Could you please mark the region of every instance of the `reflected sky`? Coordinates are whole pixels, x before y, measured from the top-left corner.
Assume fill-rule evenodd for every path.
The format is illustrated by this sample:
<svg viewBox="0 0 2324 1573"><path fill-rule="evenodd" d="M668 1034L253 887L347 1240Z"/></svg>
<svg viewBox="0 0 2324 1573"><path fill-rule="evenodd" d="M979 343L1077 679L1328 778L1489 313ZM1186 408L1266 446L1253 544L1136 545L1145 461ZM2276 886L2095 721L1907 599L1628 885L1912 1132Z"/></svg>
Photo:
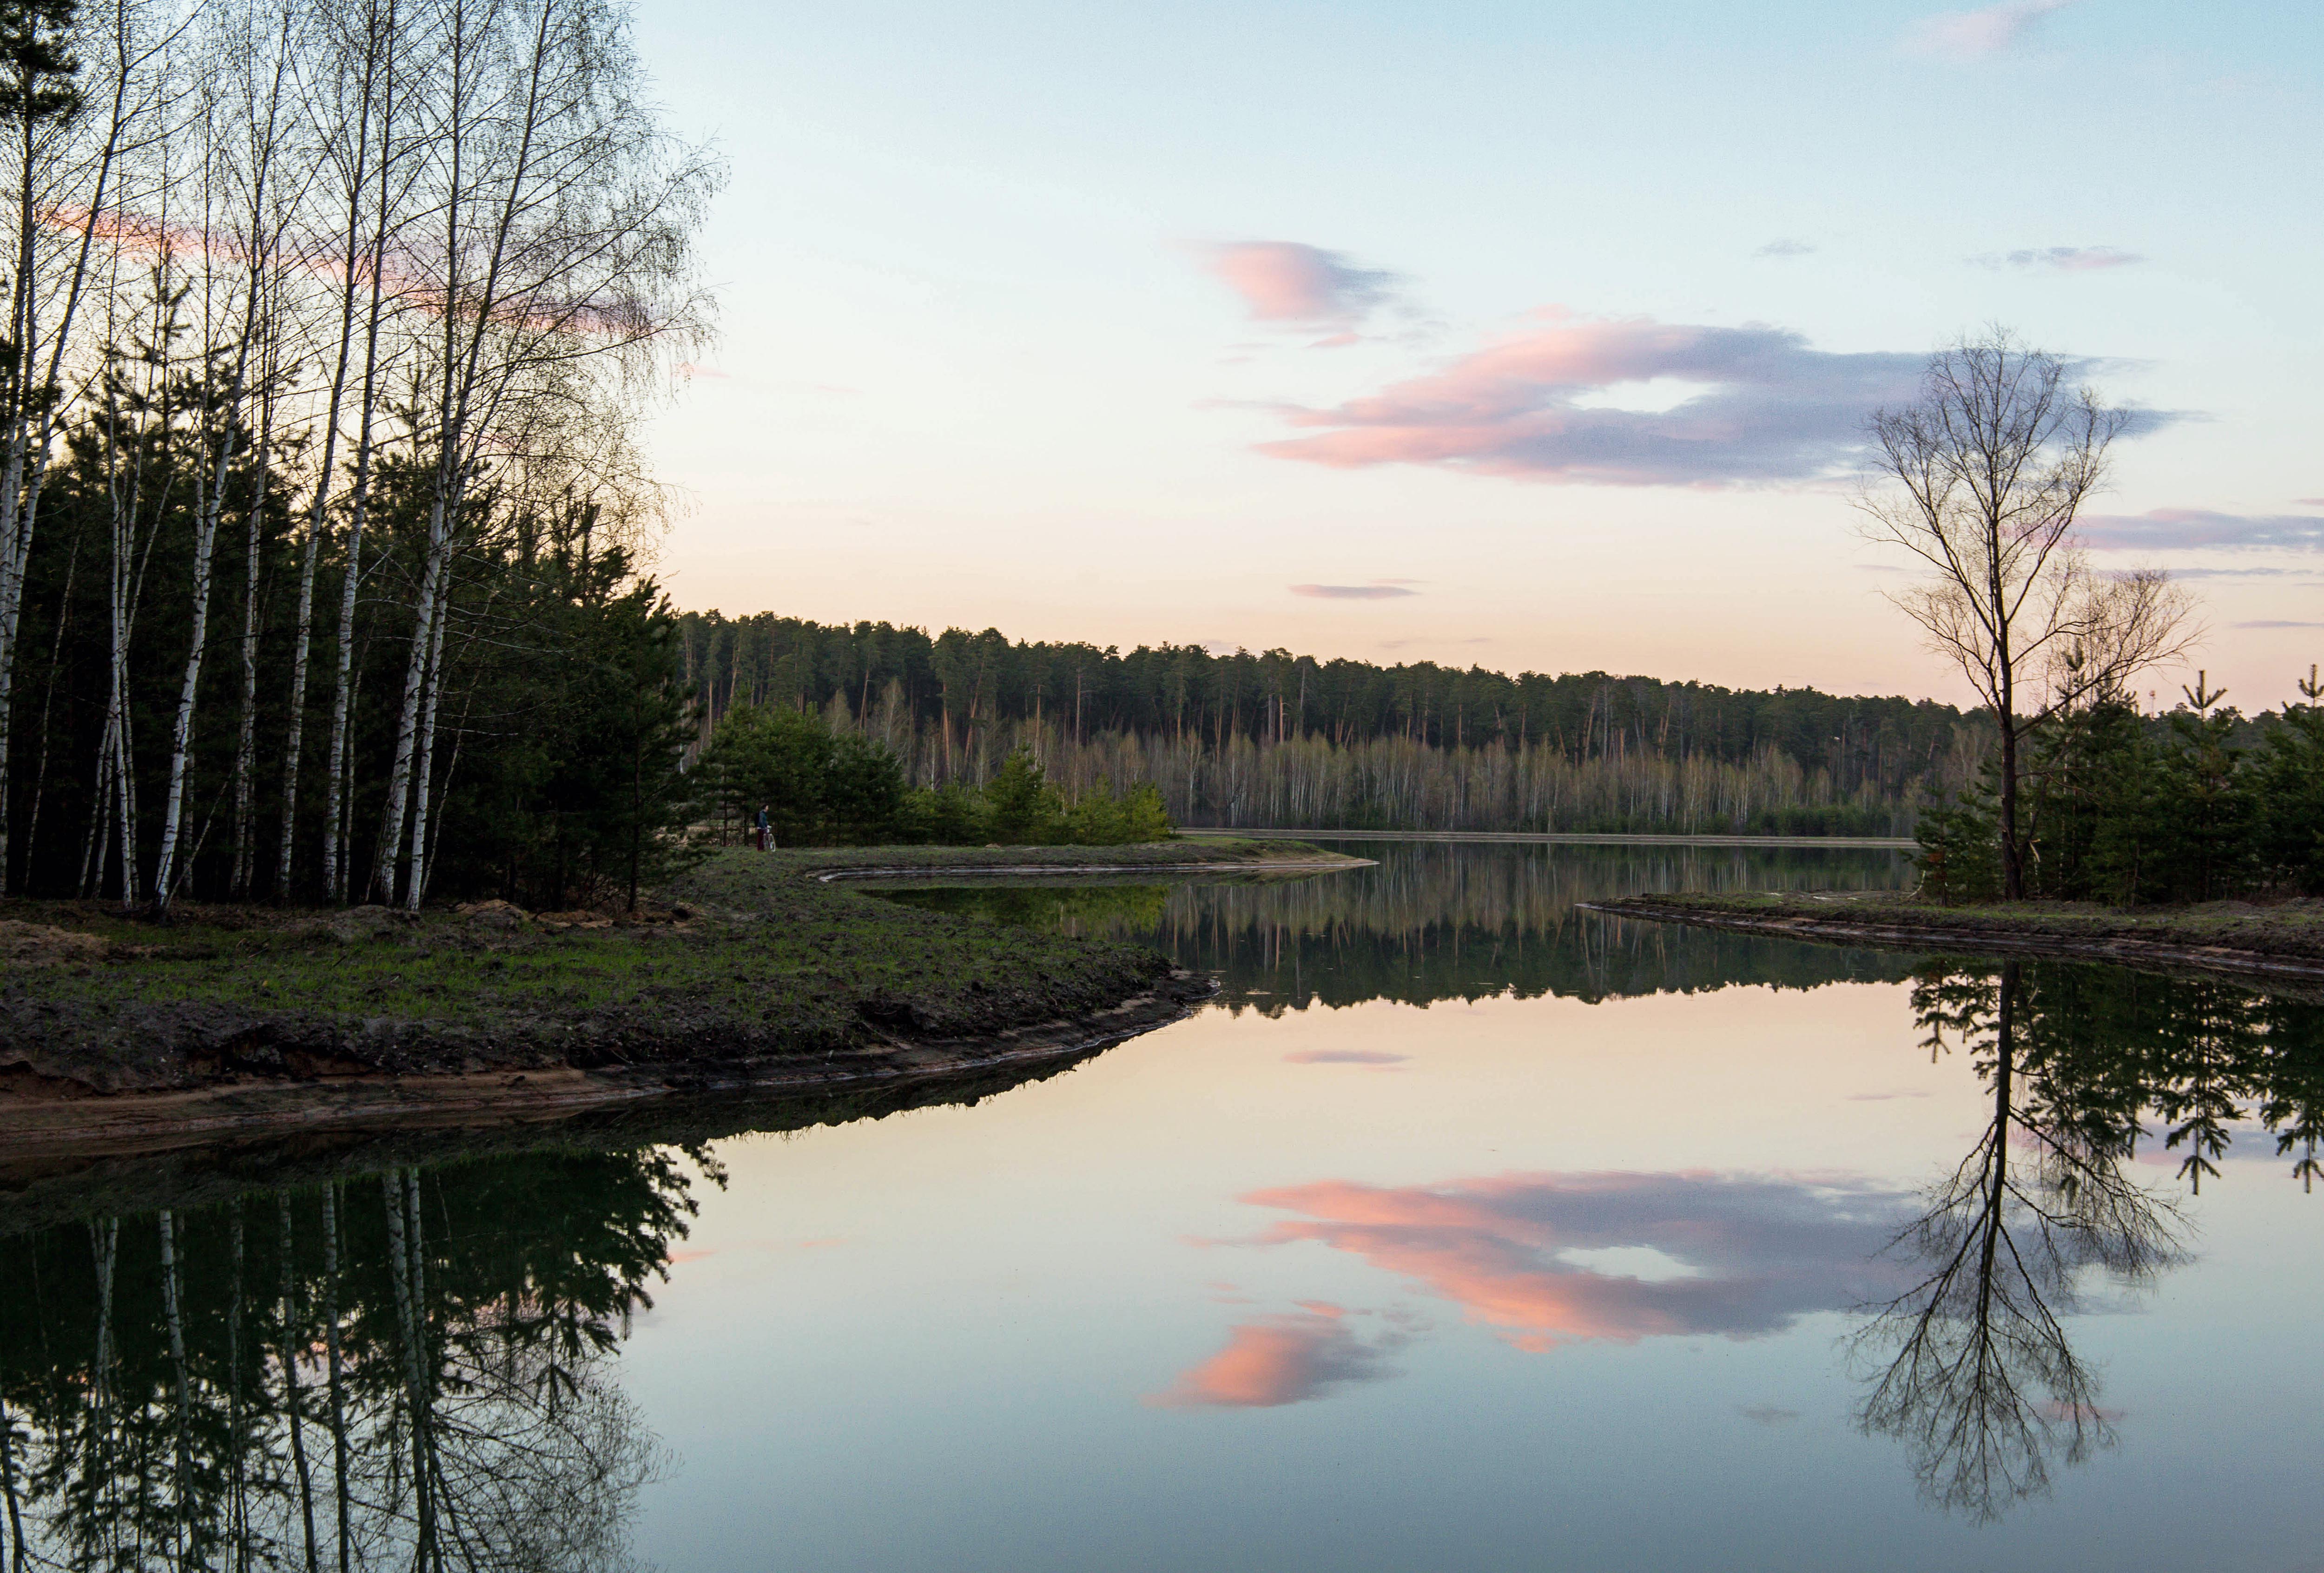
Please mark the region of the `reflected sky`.
<svg viewBox="0 0 2324 1573"><path fill-rule="evenodd" d="M1298 887L1172 888L1074 919L1128 926L1229 963L1225 1002L1047 1078L862 1119L722 1138L652 1159L473 1158L399 1170L427 1260L394 1283L376 1172L343 1182L348 1350L369 1353L369 1424L398 1438L401 1304L446 1359L466 1359L535 1426L560 1368L620 1427L634 1477L595 1508L590 1567L640 1559L685 1569L1177 1569L2112 1568L2150 1560L2161 1523L2227 1570L2306 1566L2323 1452L2295 1407L2324 1377L2311 1313L2324 1283L2311 1167L2324 1047L2315 1004L2089 967L1970 963L1783 944L1729 949L1574 914L1572 898L1705 867L1436 848L1408 864ZM321 1305L321 1205L310 1182L292 1200L300 1284L279 1286L272 1193L252 1194L240 1234L215 1204L185 1225L200 1257L183 1280L197 1377L216 1383L237 1324L262 1337L265 1304ZM13 1237L0 1293L12 1415L88 1393L37 1351L90 1348L95 1220ZM121 1215L124 1289L156 1492L168 1497L170 1356L150 1212ZM1982 1230L2031 1265L1989 1282L2040 1307L2014 1329L1931 1277ZM1835 869L1720 859L1718 880L1835 882ZM2023 1446L1966 1456L1936 1431L2006 1437L1967 1414L2010 1421ZM2015 1388L1936 1379L1985 1368ZM1885 856L1853 869L1866 883L1893 877Z"/></svg>
<svg viewBox="0 0 2324 1573"><path fill-rule="evenodd" d="M2186 1199L2195 1258L2152 1285L2115 1285L2100 1269L2072 1320L2079 1350L2102 1375L2113 1438L1991 1526L1925 1499L1909 1447L1863 1427L1868 1377L1848 1346L1872 1308L1914 1283L1915 1261L1889 1248L1977 1140L1991 1109L1974 1023L1933 1051L1911 956L1789 946L1576 917L1572 898L1669 881L1732 888L1890 880L1893 866L1658 868L1628 857L1428 851L1350 882L1167 888L1093 915L1045 892L1002 916L1151 936L1224 975L1226 1004L1033 1090L772 1149L730 1144L737 1189L706 1208L705 1228L753 1191L852 1234L838 1282L766 1276L706 1289L700 1329L728 1328L710 1304L808 1298L771 1319L821 1348L882 1287L905 1279L935 1292L937 1320L875 1313L844 1341L877 1346L878 1360L823 1350L802 1373L770 1350L737 1378L770 1412L714 1428L739 1438L840 1423L862 1453L941 1480L908 1507L828 1471L779 1495L802 1542L732 1567L1229 1568L2114 1568L2152 1548L2134 1525L2161 1514L2220 1530L2207 1561L2262 1568L2309 1544L2308 1492L2324 1450L2268 1434L2256 1463L2242 1441L2281 1389L2324 1375L2292 1305L2324 1283L2301 1189L2255 1117L2237 1126L2228 1181ZM2152 1111L2126 1166L2142 1182L2171 1188L2180 1156ZM2190 1449L2176 1404L2249 1403ZM710 1480L665 1487L666 1524L715 1509ZM640 1340L681 1341L675 1312L659 1312ZM716 1558L717 1536L688 1526L683 1543Z"/></svg>

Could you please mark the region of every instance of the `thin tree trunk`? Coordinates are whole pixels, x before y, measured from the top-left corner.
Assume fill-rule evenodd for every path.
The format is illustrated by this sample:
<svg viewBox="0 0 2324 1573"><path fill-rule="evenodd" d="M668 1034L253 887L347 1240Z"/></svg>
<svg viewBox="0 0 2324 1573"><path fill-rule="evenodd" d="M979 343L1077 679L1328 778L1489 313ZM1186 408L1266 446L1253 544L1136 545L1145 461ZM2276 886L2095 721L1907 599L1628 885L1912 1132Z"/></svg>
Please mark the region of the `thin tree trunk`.
<svg viewBox="0 0 2324 1573"><path fill-rule="evenodd" d="M254 865L253 791L255 765L255 731L258 657L258 595L262 531L274 403L271 387L262 400L261 430L254 456L254 475L247 530L243 629L241 646L242 682L233 781L234 812L232 893L238 897L249 894Z"/></svg>
<svg viewBox="0 0 2324 1573"><path fill-rule="evenodd" d="M335 468L340 421L355 336L355 304L361 271L362 206L371 150L370 133L376 76L383 48L381 28L367 16L360 106L355 139L355 159L350 172L338 345L323 419L323 445L314 494L308 511L297 606L281 819L274 881L277 899L287 900L290 894L313 619L313 593L326 510ZM345 721L346 633L353 616L352 593L360 559L362 493L366 475L382 302L383 247L388 224L388 156L383 144L378 217L370 257L372 289L366 331L362 426L347 568L349 593L343 595L340 686L335 695L327 797L330 804L325 837L325 888L329 898L337 898L337 765ZM383 145L391 132L392 76L380 124ZM392 39L395 29L395 8L390 3L385 31Z"/></svg>
<svg viewBox="0 0 2324 1573"><path fill-rule="evenodd" d="M9 893L10 804L14 675L23 593L60 401L47 396L60 387L62 359L90 272L93 248L127 123L128 91L133 74L124 0L117 0L110 114L56 330L49 336L47 374L37 391L28 383L40 354L37 236L41 216L33 172L38 155L35 116L29 112L19 115L18 230L9 338L16 347L16 375L13 380L5 471L0 471L0 896ZM39 400L36 433L27 433L36 397ZM29 101L32 84L20 82Z"/></svg>
<svg viewBox="0 0 2324 1573"><path fill-rule="evenodd" d="M438 584L438 603L433 614L424 701L415 768L416 796L403 896L407 911L418 912L426 879L429 815L433 793L432 768L436 724L443 683L442 657L445 629L448 620L449 566L447 551L447 570Z"/></svg>

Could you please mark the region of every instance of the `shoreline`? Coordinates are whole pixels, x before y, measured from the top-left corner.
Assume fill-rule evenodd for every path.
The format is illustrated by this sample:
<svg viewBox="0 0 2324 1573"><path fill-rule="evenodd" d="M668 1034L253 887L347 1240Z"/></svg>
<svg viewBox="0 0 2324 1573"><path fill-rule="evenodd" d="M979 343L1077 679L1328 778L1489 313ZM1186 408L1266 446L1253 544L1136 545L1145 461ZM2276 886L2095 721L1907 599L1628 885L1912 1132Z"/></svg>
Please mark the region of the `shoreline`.
<svg viewBox="0 0 2324 1573"><path fill-rule="evenodd" d="M894 1036L884 1048L837 1053L667 1062L596 1069L564 1064L523 1069L409 1075L360 1074L290 1081L244 1080L158 1092L88 1093L42 1099L0 1096L0 1148L6 1169L98 1156L152 1156L256 1137L318 1135L334 1136L486 1126L555 1126L575 1116L650 1100L722 1094L807 1094L944 1081L991 1070L1070 1062L1187 1017L1216 994L1217 982L1176 968L1153 988L1105 1008L973 1038L920 1040Z"/></svg>
<svg viewBox="0 0 2324 1573"><path fill-rule="evenodd" d="M2259 980L2324 985L2324 923L2312 922L2314 904L2272 908L2233 903L2153 915L2124 913L2063 904L1949 908L1923 905L1894 893L1770 894L1640 896L1578 903L1576 908L1608 916L1682 924L1812 942L1931 952L2032 955Z"/></svg>
<svg viewBox="0 0 2324 1573"><path fill-rule="evenodd" d="M374 907L325 912L212 906L159 928L84 902L0 902L0 1165L24 1153L150 1150L380 1125L554 1120L586 1109L684 1093L802 1092L944 1077L1079 1056L1182 1017L1216 989L1144 946L1006 927L919 910L844 888L853 878L1192 873L1316 874L1365 864L1309 849L1168 842L1112 848L872 848L715 853L669 882L638 912L525 912L497 900L412 915Z"/></svg>
<svg viewBox="0 0 2324 1573"><path fill-rule="evenodd" d="M1773 849L1910 851L1919 844L1913 837L1858 837L1816 835L1776 835L1446 831L1404 831L1264 828L1255 829L1181 826L1180 835L1191 838L1231 838L1256 841L1279 840L1434 842L1498 844L1729 847Z"/></svg>
<svg viewBox="0 0 2324 1573"><path fill-rule="evenodd" d="M1109 876L1142 874L1248 873L1314 873L1377 865L1373 859L1333 858L1326 860L1268 859L1229 861L1191 861L1163 863L1085 863L972 864L925 866L903 865L837 868L807 876L817 884L896 878L912 879Z"/></svg>

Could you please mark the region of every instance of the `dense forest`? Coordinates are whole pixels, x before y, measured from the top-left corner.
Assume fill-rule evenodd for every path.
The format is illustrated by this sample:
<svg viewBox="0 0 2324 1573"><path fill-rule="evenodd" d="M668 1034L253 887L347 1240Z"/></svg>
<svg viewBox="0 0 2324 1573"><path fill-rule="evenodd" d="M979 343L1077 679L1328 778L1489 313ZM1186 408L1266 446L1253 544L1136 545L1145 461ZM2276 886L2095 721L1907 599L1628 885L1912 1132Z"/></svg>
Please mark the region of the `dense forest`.
<svg viewBox="0 0 2324 1573"><path fill-rule="evenodd" d="M671 613L632 556L659 515L633 445L637 421L704 322L691 239L719 170L661 130L630 47L627 13L605 0L12 0L0 9L0 154L11 318L0 339L0 886L12 892L99 895L163 913L179 895L400 902L486 885L546 894L633 871L671 818L690 722Z"/></svg>
<svg viewBox="0 0 2324 1573"><path fill-rule="evenodd" d="M1956 787L1972 777L1984 743L1973 719L1935 701L1835 696L1812 689L1743 690L1600 673L1554 676L1299 657L1284 650L1213 654L1199 645L1116 648L1009 640L1001 632L824 624L766 614L732 620L714 612L681 619L687 682L698 695L705 738L734 704L812 710L897 753L915 784L982 783L1019 747L1032 750L1068 796L1100 783L1117 792L1151 779L1181 823L1349 828L1742 831L1906 833L1926 786Z"/></svg>

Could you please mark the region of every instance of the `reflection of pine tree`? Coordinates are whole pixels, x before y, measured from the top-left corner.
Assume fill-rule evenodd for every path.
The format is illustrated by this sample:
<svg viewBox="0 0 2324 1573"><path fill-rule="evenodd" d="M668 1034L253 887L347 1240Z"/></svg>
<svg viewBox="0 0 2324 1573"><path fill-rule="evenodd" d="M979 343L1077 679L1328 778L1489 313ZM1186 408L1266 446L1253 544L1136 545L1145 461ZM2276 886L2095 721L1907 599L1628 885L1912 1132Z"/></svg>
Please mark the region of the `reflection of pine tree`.
<svg viewBox="0 0 2324 1573"><path fill-rule="evenodd" d="M2261 1065L2261 1035L2255 997L2229 985L2190 980L2181 984L2176 1007L2162 1016L2154 1027L2152 1101L2165 1124L2165 1151L2187 1150L2177 1173L2199 1194L2201 1179L2218 1174L2217 1162L2224 1156L2233 1139L2227 1127L2240 1116L2243 1095L2258 1090L2254 1080Z"/></svg>
<svg viewBox="0 0 2324 1573"><path fill-rule="evenodd" d="M2250 1080L2263 1092L2258 1112L2264 1126L2276 1136L2279 1156L2298 1153L2292 1173L2309 1192L2323 1173L2318 1155L2319 1139L2324 1139L2324 1007L2302 1002L2266 999L2261 1006L2262 1029L2256 1044L2256 1061Z"/></svg>

